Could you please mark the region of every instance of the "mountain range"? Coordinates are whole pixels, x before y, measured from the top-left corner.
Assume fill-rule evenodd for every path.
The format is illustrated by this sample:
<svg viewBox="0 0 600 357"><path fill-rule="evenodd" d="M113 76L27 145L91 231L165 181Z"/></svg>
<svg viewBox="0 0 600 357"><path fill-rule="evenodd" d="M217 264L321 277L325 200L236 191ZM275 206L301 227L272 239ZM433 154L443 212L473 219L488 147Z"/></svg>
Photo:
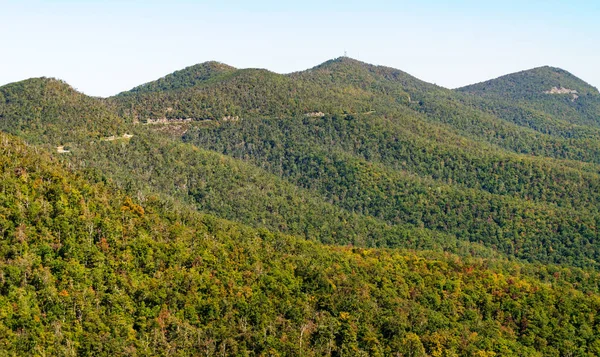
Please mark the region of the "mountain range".
<svg viewBox="0 0 600 357"><path fill-rule="evenodd" d="M108 98L88 97L56 78L33 78L0 87L0 168L0 348L8 355L214 355L547 356L600 355L600 92L563 69L540 67L453 90L427 83L399 70L340 57L299 73L279 74L260 69L239 69L217 62L200 63Z"/></svg>

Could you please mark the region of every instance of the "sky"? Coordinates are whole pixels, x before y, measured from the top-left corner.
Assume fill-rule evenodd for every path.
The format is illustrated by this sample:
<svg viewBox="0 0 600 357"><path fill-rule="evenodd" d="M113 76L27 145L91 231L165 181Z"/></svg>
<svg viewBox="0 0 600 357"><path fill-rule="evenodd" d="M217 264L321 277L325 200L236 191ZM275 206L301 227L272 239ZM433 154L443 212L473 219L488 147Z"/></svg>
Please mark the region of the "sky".
<svg viewBox="0 0 600 357"><path fill-rule="evenodd" d="M97 0L83 1L0 1L0 85L33 77L52 77L64 80L78 90L93 96L110 96L194 64L214 60L240 68L265 68L278 73L287 73L307 69L330 59L345 55L369 63L398 68L426 81L450 88L471 84L514 72L545 65L562 68L600 88L600 1L507 0L501 1L413 1L353 1L278 1L266 0L238 1L231 0L211 1L172 0L168 1Z"/></svg>

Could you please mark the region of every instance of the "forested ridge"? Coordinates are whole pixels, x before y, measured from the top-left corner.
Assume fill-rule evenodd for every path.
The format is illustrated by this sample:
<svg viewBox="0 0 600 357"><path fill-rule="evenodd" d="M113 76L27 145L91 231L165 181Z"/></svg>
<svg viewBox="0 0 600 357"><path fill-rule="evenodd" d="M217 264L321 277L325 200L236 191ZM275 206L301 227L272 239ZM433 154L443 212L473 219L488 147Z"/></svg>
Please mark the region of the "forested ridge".
<svg viewBox="0 0 600 357"><path fill-rule="evenodd" d="M600 354L600 289L600 96L599 91L561 68L542 67L454 90L426 83L401 71L341 57L304 71L283 75L260 69L239 69L214 61L188 67L110 98L90 98L56 79L31 79L0 87L1 190L0 195L0 350L9 355L299 355L491 356L496 355L591 356Z"/></svg>
<svg viewBox="0 0 600 357"><path fill-rule="evenodd" d="M59 162L18 141L2 134L2 196L1 294L0 347L9 354L154 355L192 354L375 355L398 354L427 355L477 355L498 353L504 355L556 355L575 352L592 355L600 352L599 327L596 313L600 307L597 274L554 266L520 265L502 260L490 261L427 251L382 250L326 246L293 237L245 227L196 212L152 196L140 202L101 182L91 183L82 176L61 167Z"/></svg>

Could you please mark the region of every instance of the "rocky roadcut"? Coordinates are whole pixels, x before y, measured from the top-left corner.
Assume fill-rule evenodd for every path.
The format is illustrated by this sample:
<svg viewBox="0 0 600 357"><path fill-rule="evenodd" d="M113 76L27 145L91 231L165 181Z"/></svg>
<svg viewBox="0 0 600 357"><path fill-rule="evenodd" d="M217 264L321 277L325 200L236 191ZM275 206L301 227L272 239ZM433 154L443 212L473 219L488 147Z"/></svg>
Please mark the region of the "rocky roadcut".
<svg viewBox="0 0 600 357"><path fill-rule="evenodd" d="M7 355L100 355L463 356L600 356L600 233L600 95L596 89L562 69L542 67L454 90L423 82L401 71L341 57L302 72L285 75L209 62L189 67L110 98L91 98L54 79L32 79L0 87L0 310L0 351Z"/></svg>

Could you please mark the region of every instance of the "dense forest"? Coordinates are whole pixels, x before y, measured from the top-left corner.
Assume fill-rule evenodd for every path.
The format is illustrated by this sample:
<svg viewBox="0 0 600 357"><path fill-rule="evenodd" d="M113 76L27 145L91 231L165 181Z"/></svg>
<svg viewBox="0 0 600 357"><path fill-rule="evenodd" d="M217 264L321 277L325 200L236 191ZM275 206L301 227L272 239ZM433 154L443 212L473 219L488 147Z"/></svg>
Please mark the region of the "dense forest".
<svg viewBox="0 0 600 357"><path fill-rule="evenodd" d="M218 62L199 63L110 98L90 98L57 79L30 79L0 87L0 265L0 351L8 355L138 355L523 356L595 356L600 351L600 92L564 70L545 66L454 90L423 82L401 71L341 57L305 71L283 75L260 69L237 69Z"/></svg>
<svg viewBox="0 0 600 357"><path fill-rule="evenodd" d="M205 215L154 196L138 201L102 182L89 182L81 175L64 168L53 158L3 134L0 138L2 177L2 224L0 304L2 308L0 347L9 354L158 355L198 354L369 355L403 354L416 356L435 355L561 355L572 353L593 355L600 353L598 275L554 266L521 265L503 260L492 261L427 251L379 250L348 247L330 247L264 230L257 230Z"/></svg>

